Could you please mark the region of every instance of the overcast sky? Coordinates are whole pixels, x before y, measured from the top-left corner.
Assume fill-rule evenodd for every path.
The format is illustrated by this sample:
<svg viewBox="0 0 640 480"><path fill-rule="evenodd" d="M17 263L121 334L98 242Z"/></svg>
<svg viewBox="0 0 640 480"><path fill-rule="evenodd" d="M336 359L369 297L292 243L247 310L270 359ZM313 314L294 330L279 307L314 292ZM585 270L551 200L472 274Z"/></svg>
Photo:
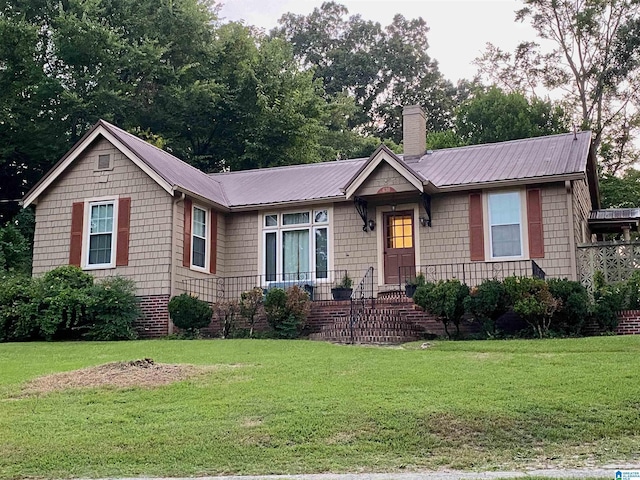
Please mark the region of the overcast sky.
<svg viewBox="0 0 640 480"><path fill-rule="evenodd" d="M532 28L526 23L515 23L515 11L522 7L521 0L398 0L394 1L348 0L336 0L348 8L350 14L361 14L363 18L378 21L384 26L390 23L394 14L401 13L407 18L423 17L430 29L428 54L439 62L440 69L444 76L455 82L461 78L471 79L477 70L471 63L484 49L485 43L490 42L511 53L521 40L533 40L535 36ZM223 4L219 15L224 19L237 21L242 20L247 24L263 28L267 31L276 26L281 15L287 12L307 14L322 4L322 0L219 0Z"/></svg>

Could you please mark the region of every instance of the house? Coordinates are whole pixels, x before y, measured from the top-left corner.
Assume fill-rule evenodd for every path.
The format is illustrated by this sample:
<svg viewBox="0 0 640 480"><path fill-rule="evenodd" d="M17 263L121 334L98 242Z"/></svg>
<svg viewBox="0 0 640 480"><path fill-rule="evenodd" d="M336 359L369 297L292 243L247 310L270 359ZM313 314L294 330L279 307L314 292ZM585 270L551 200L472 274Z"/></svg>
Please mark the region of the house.
<svg viewBox="0 0 640 480"><path fill-rule="evenodd" d="M36 205L33 274L38 275L63 264L77 265L98 277L121 275L135 280L144 314L144 335L164 335L171 329L166 306L171 297L186 291L195 292L208 301L236 297L245 289L297 283L308 288L316 300L328 300L329 290L347 271L358 289L368 288L371 295L393 289L420 270L432 279L456 276L472 285L491 276L543 274L578 279L577 245L591 240L589 216L599 203L593 158L589 153L591 135L589 131L426 152L426 123L423 108L413 105L403 110L404 155L397 155L382 145L367 158L208 175L101 119L24 197L23 206Z"/></svg>

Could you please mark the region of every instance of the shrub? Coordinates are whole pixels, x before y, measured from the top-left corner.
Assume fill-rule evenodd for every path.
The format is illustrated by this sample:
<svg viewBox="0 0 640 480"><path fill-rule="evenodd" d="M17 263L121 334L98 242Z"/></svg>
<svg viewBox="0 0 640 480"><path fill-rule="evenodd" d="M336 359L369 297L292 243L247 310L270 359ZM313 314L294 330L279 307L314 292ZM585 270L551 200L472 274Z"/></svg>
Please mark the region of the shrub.
<svg viewBox="0 0 640 480"><path fill-rule="evenodd" d="M253 337L255 323L260 311L263 307L264 293L261 287L256 287L251 290L243 292L241 296L239 308L240 308L240 315L244 317L249 325L248 337Z"/></svg>
<svg viewBox="0 0 640 480"><path fill-rule="evenodd" d="M120 277L112 277L103 280L91 288L87 312L91 322L85 335L88 339L105 341L114 340L127 340L137 338L137 333L132 325L139 315L138 301L135 295L134 281Z"/></svg>
<svg viewBox="0 0 640 480"><path fill-rule="evenodd" d="M207 326L211 323L213 311L207 302L201 300L194 296L184 293L183 294L173 297L168 304L168 308L170 316L174 324L179 328L184 331L188 338L197 338L199 335L199 330Z"/></svg>
<svg viewBox="0 0 640 480"><path fill-rule="evenodd" d="M594 275L594 290L593 294L594 302L594 308L593 312L595 319L600 327L606 331L614 331L618 324L617 312L625 308L626 304L625 300L627 287L623 282L607 284L604 275L598 270Z"/></svg>
<svg viewBox="0 0 640 480"><path fill-rule="evenodd" d="M74 266L63 266L47 272L37 284L33 300L38 303L38 321L41 336L48 340L55 339L78 339L85 333L90 323L90 319L87 314L87 307L90 302L91 288L93 284L93 277Z"/></svg>
<svg viewBox="0 0 640 480"><path fill-rule="evenodd" d="M460 333L459 324L465 312L464 307L464 301L469 295L469 289L467 285L463 284L457 280L442 280L434 284L430 282L418 287L413 298L415 303L431 313L438 316L444 325L445 332L450 339L451 337L448 327L449 323L454 323L456 330L456 337L459 337Z"/></svg>
<svg viewBox="0 0 640 480"><path fill-rule="evenodd" d="M308 294L297 286L294 286L286 291L279 288L273 288L268 291L265 297L264 306L267 320L277 338L297 338L301 333L305 325L310 307L310 303Z"/></svg>
<svg viewBox="0 0 640 480"><path fill-rule="evenodd" d="M466 312L473 316L475 320L479 322L482 327L485 334L489 337L496 337L498 334L496 321L510 309L509 298L502 282L498 280L485 280L477 287L472 289L469 296L464 300L464 308Z"/></svg>
<svg viewBox="0 0 640 480"><path fill-rule="evenodd" d="M548 335L552 316L559 307L560 303L551 293L548 285L544 280L526 277L510 277L504 280L504 285L509 297L514 311L530 325L537 336L542 338Z"/></svg>
<svg viewBox="0 0 640 480"><path fill-rule="evenodd" d="M10 272L28 275L31 273L31 248L28 241L18 228L10 223L0 229L0 269L4 269Z"/></svg>
<svg viewBox="0 0 640 480"><path fill-rule="evenodd" d="M219 302L214 305L215 310L218 316L222 320L221 324L222 326L221 337L224 338L230 338L234 336L236 328L236 317L240 311L240 306L238 302L234 300Z"/></svg>
<svg viewBox="0 0 640 480"><path fill-rule="evenodd" d="M551 279L547 281L550 293L560 302L558 308L553 315L550 329L566 335L580 335L583 326L587 318L592 314L593 308L593 304L587 290L581 283L564 279Z"/></svg>
<svg viewBox="0 0 640 480"><path fill-rule="evenodd" d="M626 296L624 308L634 310L640 309L640 270L636 270L626 282Z"/></svg>
<svg viewBox="0 0 640 480"><path fill-rule="evenodd" d="M31 340L36 338L38 333L37 312L37 306L33 301L35 280L23 275L5 275L0 280L0 341Z"/></svg>

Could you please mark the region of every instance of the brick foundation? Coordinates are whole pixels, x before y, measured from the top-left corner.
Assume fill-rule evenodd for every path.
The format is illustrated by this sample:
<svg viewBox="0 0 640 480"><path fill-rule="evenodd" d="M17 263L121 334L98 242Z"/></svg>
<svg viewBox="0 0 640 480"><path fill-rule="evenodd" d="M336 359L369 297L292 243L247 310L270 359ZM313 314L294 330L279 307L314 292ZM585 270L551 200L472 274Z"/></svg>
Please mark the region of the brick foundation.
<svg viewBox="0 0 640 480"><path fill-rule="evenodd" d="M618 325L615 331L615 333L619 335L623 335L640 334L640 310L626 310L618 313Z"/></svg>
<svg viewBox="0 0 640 480"><path fill-rule="evenodd" d="M169 295L151 295L138 297L141 315L134 324L140 338L156 338L168 335L169 331L169 322L170 322L168 310Z"/></svg>

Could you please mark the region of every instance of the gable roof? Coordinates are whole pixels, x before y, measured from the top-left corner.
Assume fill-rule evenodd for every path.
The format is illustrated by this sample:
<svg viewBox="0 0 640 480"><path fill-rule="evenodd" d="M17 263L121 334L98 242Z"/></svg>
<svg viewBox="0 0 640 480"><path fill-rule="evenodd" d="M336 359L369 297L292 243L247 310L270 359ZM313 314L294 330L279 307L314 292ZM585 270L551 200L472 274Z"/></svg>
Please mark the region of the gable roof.
<svg viewBox="0 0 640 480"><path fill-rule="evenodd" d="M174 156L101 119L23 198L23 205L28 206L100 135L104 137L144 171L171 195L182 192L211 203L223 210L238 210L279 205L350 199L380 163L386 162L420 191L434 193L517 184L546 182L585 178L591 135L588 131L481 145L437 150L416 158L403 158L382 145L368 158L327 162L213 174L208 175Z"/></svg>
<svg viewBox="0 0 640 480"><path fill-rule="evenodd" d="M375 170L381 163L385 162L416 188L419 192L423 192L423 185L426 179L414 170L406 163L400 159L397 155L384 145L380 145L365 163L360 168L356 173L346 184L343 188L347 199L353 198L357 190Z"/></svg>
<svg viewBox="0 0 640 480"><path fill-rule="evenodd" d="M225 209L228 203L221 185L217 181L198 169L190 165L167 152L158 148L139 138L103 120L99 120L52 168L23 198L22 203L25 207L36 201L40 194L64 172L71 164L79 156L100 136L104 137L169 193L173 195L175 191L188 193Z"/></svg>

